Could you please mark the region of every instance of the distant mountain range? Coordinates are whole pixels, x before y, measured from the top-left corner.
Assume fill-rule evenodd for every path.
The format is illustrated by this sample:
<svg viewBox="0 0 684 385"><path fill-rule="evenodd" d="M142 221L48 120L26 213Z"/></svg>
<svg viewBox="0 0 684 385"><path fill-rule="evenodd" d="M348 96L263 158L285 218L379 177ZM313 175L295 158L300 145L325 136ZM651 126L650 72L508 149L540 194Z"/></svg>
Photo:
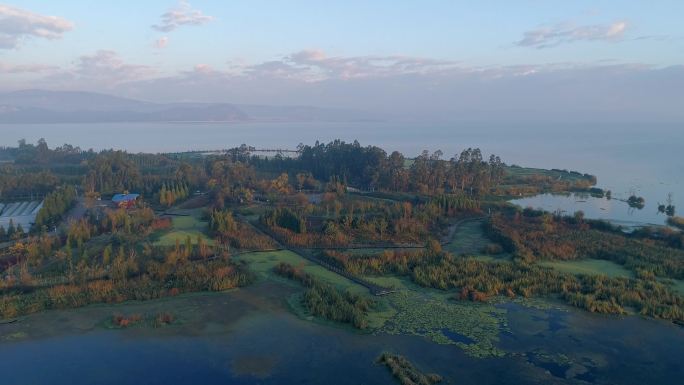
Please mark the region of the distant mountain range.
<svg viewBox="0 0 684 385"><path fill-rule="evenodd" d="M117 122L232 122L255 121L320 121L339 122L381 120L379 116L361 111L301 106L236 105L225 103L154 103L89 92L66 91L24 90L0 94L0 123L94 123Z"/></svg>

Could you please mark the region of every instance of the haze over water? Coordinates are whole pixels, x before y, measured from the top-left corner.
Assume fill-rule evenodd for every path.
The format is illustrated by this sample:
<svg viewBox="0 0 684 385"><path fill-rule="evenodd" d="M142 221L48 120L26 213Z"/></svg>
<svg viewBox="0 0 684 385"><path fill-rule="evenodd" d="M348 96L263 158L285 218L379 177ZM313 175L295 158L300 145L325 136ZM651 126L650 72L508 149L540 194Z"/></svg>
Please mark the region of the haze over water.
<svg viewBox="0 0 684 385"><path fill-rule="evenodd" d="M486 156L492 153L499 155L506 163L529 167L566 169L597 175L599 187L612 191L613 197L625 199L632 193L646 198L646 207L642 210L630 210L623 202L575 198L561 199L551 198L522 201L522 205L538 206L551 211L561 209L570 212L582 209L588 216L627 222L663 224L665 217L657 212L657 204L665 202L670 192L680 213L684 210L684 164L681 153L684 142L684 125L670 124L627 124L491 123L360 122L350 123L256 123L146 123L1 125L0 145L9 146L23 138L32 143L44 137L52 147L67 143L86 149L122 149L131 152L167 152L197 150L215 150L236 147L243 143L260 148L275 148L294 149L299 143L312 144L317 140L327 142L338 138L347 141L357 140L363 145L376 145L389 152L397 150L410 157L417 155L423 150L443 152L446 160L468 147L480 147ZM578 205L573 202L587 200Z"/></svg>

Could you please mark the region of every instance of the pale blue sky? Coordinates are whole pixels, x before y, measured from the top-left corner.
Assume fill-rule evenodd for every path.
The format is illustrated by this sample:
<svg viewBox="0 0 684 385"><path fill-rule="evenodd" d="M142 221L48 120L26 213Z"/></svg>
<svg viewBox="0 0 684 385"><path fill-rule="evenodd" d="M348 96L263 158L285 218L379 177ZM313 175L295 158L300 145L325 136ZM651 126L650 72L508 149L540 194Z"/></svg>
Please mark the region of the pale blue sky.
<svg viewBox="0 0 684 385"><path fill-rule="evenodd" d="M669 39L684 39L684 2L677 0L645 1L622 0L604 1L521 0L475 1L434 0L414 1L379 0L369 1L277 1L247 0L216 1L196 0L191 2L192 7L216 19L202 26L185 26L168 34L150 29L150 25L157 23L162 13L175 6L177 2L164 0L126 1L103 1L71 0L59 1L23 0L6 4L41 14L60 16L74 23L74 28L59 41L32 39L17 50L0 51L2 60L16 62L47 62L67 64L77 56L105 48L116 51L130 62L156 63L168 69L182 69L200 62L218 66L233 58L256 62L275 59L303 49L320 49L333 56L400 55L458 60L472 65L499 65L610 60L661 65L682 64L684 55L682 42ZM628 40L617 44L610 42L579 42L541 50L513 45L527 31L546 25L569 23L580 25L605 24L623 20L629 23L626 39L661 35L663 39ZM154 40L163 36L169 36L169 45L162 53L150 48Z"/></svg>
<svg viewBox="0 0 684 385"><path fill-rule="evenodd" d="M211 68L214 75L224 80L233 72L249 73L254 84L264 86L265 75L278 78L278 92L287 92L279 82L298 80L296 92L309 87L311 82L326 83L328 95L331 81L365 78L368 88L371 81L381 77L442 73L442 69L425 69L423 61L439 61L460 70L449 79L495 68L518 66L530 67L530 71L502 71L509 77L558 69L600 67L613 65L644 66L653 71L684 65L684 0L645 1L623 0L515 0L481 1L432 0L415 1L367 0L328 1L292 0L288 1L240 0L220 1L196 0L186 3L168 0L121 1L51 0L23 0L0 4L0 46L3 38L10 41L0 51L0 89L39 88L85 88L151 99L176 97L159 86L163 79L186 79L194 68ZM50 39L14 27L7 17L4 21L2 6L23 12L16 20L53 15L70 24ZM163 13L174 9L206 19L196 25L184 24L164 33L151 27L160 24ZM376 58L411 57L411 69L385 70L382 65L365 63L370 69L359 69L358 61ZM233 99L234 95L214 94L210 97L189 92L189 99ZM304 50L314 52L304 60L288 59ZM154 47L157 39L167 39L164 48ZM246 95L244 99L251 102L260 100L256 95ZM322 104L336 104L332 96ZM292 100L304 103L315 97ZM268 63L268 73L264 72L263 63ZM245 76L229 81L244 81Z"/></svg>

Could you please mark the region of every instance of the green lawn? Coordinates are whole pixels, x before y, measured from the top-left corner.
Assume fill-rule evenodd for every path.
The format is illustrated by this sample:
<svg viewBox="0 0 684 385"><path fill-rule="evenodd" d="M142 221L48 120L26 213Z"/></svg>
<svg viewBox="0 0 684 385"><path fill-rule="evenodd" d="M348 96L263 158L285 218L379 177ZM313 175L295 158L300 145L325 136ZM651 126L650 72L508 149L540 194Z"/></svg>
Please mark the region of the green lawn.
<svg viewBox="0 0 684 385"><path fill-rule="evenodd" d="M549 177L566 181L576 182L584 179L588 180L589 178L580 173L574 173L557 170L551 170L535 168L521 167L507 167L505 170L507 176L515 178L518 177L527 177L536 175Z"/></svg>
<svg viewBox="0 0 684 385"><path fill-rule="evenodd" d="M597 275L606 275L610 277L624 277L629 278L633 277L633 273L622 266L611 261L595 259L584 259L586 260L563 261L546 261L538 263L542 266L549 267L564 272L574 274Z"/></svg>
<svg viewBox="0 0 684 385"><path fill-rule="evenodd" d="M444 246L444 249L456 255L465 254L473 255L482 253L482 251L491 241L485 237L482 227L482 221L469 221L459 224L450 242Z"/></svg>
<svg viewBox="0 0 684 385"><path fill-rule="evenodd" d="M254 252L237 255L233 260L243 261L247 262L251 270L265 277L274 278L273 269L278 263L282 262L290 264L296 267L301 267L306 272L325 282L344 290L348 290L355 293L368 293L367 289L306 259L292 252L285 250L278 251Z"/></svg>
<svg viewBox="0 0 684 385"><path fill-rule="evenodd" d="M198 236L202 238L207 244L211 245L215 242L206 235L207 226L207 222L201 220L195 216L178 216L172 218L172 226L170 231L161 234L154 244L158 246L174 246L177 240L183 244L188 236L192 239L193 245L197 243Z"/></svg>

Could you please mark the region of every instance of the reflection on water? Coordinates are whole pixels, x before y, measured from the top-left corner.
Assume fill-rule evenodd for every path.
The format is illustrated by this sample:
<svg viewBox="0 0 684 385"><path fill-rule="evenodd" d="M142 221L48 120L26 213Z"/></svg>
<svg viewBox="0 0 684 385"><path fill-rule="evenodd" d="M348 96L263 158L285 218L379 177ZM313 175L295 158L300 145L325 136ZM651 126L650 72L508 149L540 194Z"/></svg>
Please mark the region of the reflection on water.
<svg viewBox="0 0 684 385"><path fill-rule="evenodd" d="M596 197L586 193L556 194L547 193L513 200L511 202L523 208L530 207L564 215L572 215L578 211L584 212L586 218L608 220L616 224L628 227L648 225L662 225L666 223L666 215L657 211L657 202L646 202L646 206L642 209L630 207L627 203L617 199L611 199Z"/></svg>
<svg viewBox="0 0 684 385"><path fill-rule="evenodd" d="M70 311L47 312L28 317L19 324L0 326L0 371L6 384L107 384L138 383L171 385L188 383L223 384L394 384L394 380L385 367L373 364L375 359L382 351L392 351L406 356L424 371L440 373L452 384L556 384L593 382L599 384L673 384L684 376L680 360L684 350L684 329L666 323L632 317L622 318L597 316L579 311L537 310L510 304L501 305L507 311L511 333L501 334L501 347L511 353L505 358L478 359L467 356L456 346L435 344L422 337L361 334L346 328L335 328L299 319L288 312L284 301L290 289L271 282L229 293L185 296L169 300L111 306L97 306ZM181 322L177 325L160 329L105 330L97 324L114 312L153 312L172 308ZM26 334L12 342L3 337L22 331Z"/></svg>

